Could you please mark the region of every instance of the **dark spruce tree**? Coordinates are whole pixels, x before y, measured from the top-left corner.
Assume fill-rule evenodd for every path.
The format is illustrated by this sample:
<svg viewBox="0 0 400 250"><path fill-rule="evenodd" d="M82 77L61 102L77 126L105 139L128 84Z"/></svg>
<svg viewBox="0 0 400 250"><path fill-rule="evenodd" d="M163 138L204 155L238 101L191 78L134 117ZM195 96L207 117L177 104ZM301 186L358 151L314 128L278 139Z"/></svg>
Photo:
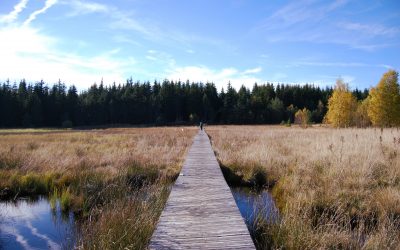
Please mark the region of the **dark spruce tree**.
<svg viewBox="0 0 400 250"><path fill-rule="evenodd" d="M311 111L312 121L317 123L321 122L326 112L327 102L333 88L322 88L312 85L265 84L261 85L255 83L251 90L243 86L238 91L228 82L226 89L218 92L215 84L211 83L171 81L167 80L160 82L134 82L131 77L123 84L105 85L102 81L79 93L74 85L68 86L60 81L50 86L41 81L29 84L23 79L18 84L7 81L0 84L0 127L64 127L137 124L157 125L193 124L202 121L212 124L274 124L289 120L293 123L295 111L305 108ZM352 92L359 101L368 97L368 90L356 90Z"/></svg>

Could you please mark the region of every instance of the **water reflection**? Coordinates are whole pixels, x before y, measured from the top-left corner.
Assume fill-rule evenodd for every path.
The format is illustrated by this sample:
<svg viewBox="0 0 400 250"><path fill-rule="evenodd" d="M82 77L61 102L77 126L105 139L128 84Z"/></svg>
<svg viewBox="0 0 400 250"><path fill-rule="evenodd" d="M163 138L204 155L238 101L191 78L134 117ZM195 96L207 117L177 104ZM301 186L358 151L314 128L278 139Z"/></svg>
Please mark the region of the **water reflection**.
<svg viewBox="0 0 400 250"><path fill-rule="evenodd" d="M0 202L0 249L56 249L73 248L75 241L75 228L74 217L72 213L62 213L58 202L55 208L51 209L49 201L41 196L35 200L23 199L19 199L14 202Z"/></svg>
<svg viewBox="0 0 400 250"><path fill-rule="evenodd" d="M279 218L279 212L275 205L274 201L272 197L267 190L255 190L250 188L242 187L232 187L231 190L241 214L245 221L248 227L251 228L254 224L254 222L257 216L260 216L267 221L271 223L275 223Z"/></svg>

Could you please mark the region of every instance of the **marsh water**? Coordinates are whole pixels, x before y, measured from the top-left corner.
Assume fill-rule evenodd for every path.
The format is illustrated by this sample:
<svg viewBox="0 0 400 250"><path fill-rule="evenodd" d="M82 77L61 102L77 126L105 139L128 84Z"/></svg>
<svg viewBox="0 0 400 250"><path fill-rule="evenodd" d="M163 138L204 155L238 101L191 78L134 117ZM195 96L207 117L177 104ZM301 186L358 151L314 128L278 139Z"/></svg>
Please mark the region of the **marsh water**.
<svg viewBox="0 0 400 250"><path fill-rule="evenodd" d="M75 231L76 231L73 212L63 213L58 202L52 209L49 202L44 196L37 199L21 199L11 202L0 202L0 249L70 249L74 247L75 243Z"/></svg>
<svg viewBox="0 0 400 250"><path fill-rule="evenodd" d="M275 205L274 201L270 193L266 190L258 190L250 188L244 187L232 187L231 190L237 205L243 218L244 218L248 228L252 228L253 225L256 218L261 218L270 223L275 223L279 218L279 212Z"/></svg>
<svg viewBox="0 0 400 250"><path fill-rule="evenodd" d="M48 199L44 197L40 197L36 199L19 199L15 201L0 202L0 249L70 249L74 247L76 240L76 225L73 212L63 213L57 201L55 208L52 208ZM258 191L253 189L240 187L231 188L231 190L241 214L245 220L248 227L251 228L257 215L272 223L276 222L279 218L279 213L274 203L273 199L267 190Z"/></svg>

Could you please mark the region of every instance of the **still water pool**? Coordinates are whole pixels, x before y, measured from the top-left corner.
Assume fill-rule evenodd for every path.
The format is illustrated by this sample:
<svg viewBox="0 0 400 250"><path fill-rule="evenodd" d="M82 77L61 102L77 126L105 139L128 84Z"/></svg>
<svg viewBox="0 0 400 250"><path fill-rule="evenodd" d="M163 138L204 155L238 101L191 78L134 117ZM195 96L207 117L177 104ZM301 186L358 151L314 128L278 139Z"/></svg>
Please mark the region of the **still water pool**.
<svg viewBox="0 0 400 250"><path fill-rule="evenodd" d="M273 198L267 190L255 190L250 188L240 187L232 187L231 190L237 205L243 218L244 218L247 225L251 229L254 224L254 220L256 219L256 216L260 216L268 222L271 223L275 223L279 218L279 212L275 205Z"/></svg>
<svg viewBox="0 0 400 250"><path fill-rule="evenodd" d="M75 225L73 213L62 213L58 203L53 210L49 202L46 198L41 197L35 200L25 199L19 199L13 202L0 202L0 249L70 249L74 247L75 241Z"/></svg>
<svg viewBox="0 0 400 250"><path fill-rule="evenodd" d="M48 200L44 196L34 200L30 199L19 199L13 202L0 202L0 249L73 249L76 241L76 226L73 213L62 213L58 202L53 210ZM261 216L268 221L272 223L276 222L279 218L279 213L270 194L266 190L260 191L247 188L232 188L231 190L242 216L243 216L248 227L251 228L254 222L256 215Z"/></svg>

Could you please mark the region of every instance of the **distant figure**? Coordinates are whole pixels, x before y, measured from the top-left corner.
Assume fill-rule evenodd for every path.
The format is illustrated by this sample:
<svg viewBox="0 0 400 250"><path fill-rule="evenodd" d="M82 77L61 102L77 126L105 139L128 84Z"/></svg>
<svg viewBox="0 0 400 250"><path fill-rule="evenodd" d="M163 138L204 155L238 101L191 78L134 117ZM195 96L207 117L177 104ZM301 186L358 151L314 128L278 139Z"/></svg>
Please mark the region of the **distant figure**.
<svg viewBox="0 0 400 250"><path fill-rule="evenodd" d="M200 122L200 129L203 130L203 122Z"/></svg>

